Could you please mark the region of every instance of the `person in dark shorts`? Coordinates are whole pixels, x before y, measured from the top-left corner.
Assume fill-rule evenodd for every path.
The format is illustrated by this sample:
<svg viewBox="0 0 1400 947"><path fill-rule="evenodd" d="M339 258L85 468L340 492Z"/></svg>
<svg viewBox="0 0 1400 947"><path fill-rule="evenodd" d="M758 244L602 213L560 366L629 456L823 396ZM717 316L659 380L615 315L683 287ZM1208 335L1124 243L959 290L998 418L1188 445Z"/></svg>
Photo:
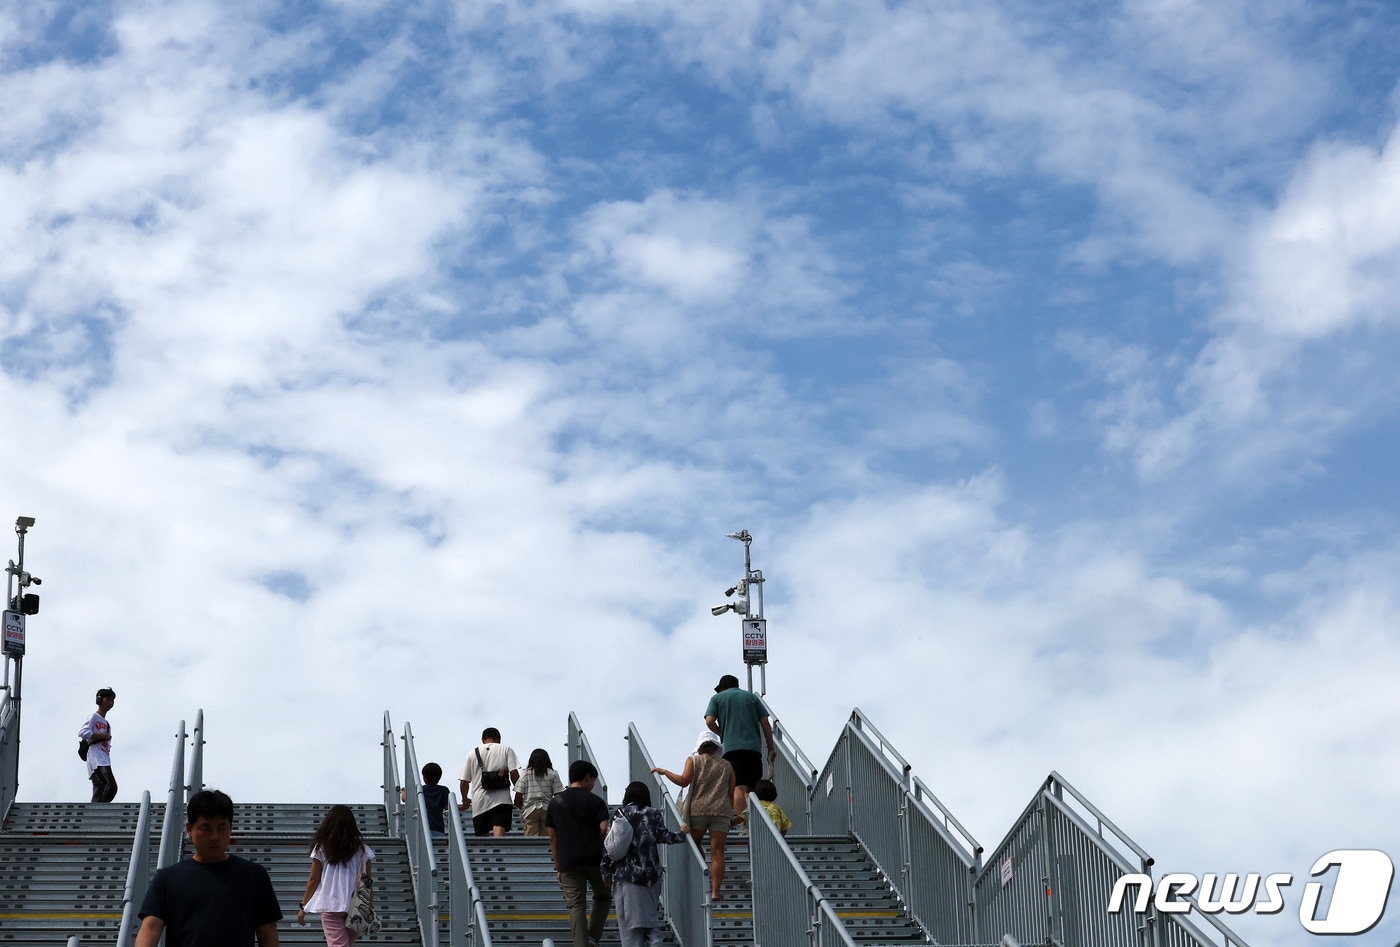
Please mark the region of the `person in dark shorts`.
<svg viewBox="0 0 1400 947"><path fill-rule="evenodd" d="M569 909L573 947L587 947L600 940L607 920L611 898L610 888L602 874L603 840L608 828L610 817L606 802L593 792L598 776L597 767L585 760L575 760L569 767L570 786L553 797L546 810L545 824L558 881ZM593 907L591 917L586 913L586 896L588 887L593 891Z"/></svg>
<svg viewBox="0 0 1400 947"><path fill-rule="evenodd" d="M734 769L736 781L733 799L734 811L742 817L747 807L747 798L763 777L763 751L765 742L770 766L776 759L776 746L766 707L759 696L741 688L735 675L723 675L705 711L705 721L708 728L720 737L725 748L724 757Z"/></svg>
<svg viewBox="0 0 1400 947"><path fill-rule="evenodd" d="M492 726L482 732L482 744L468 754L459 777L463 808L471 807L475 836L504 836L512 824L514 812L512 786L519 780L519 763L513 748L502 745L500 731Z"/></svg>
<svg viewBox="0 0 1400 947"><path fill-rule="evenodd" d="M138 913L142 921L135 947L157 947L164 932L166 947L249 947L255 940L259 947L278 947L277 921L283 917L267 870L254 862L228 853L234 806L229 796L217 790L204 790L194 794L188 803L186 829L194 850L193 858L180 861L156 872Z"/></svg>

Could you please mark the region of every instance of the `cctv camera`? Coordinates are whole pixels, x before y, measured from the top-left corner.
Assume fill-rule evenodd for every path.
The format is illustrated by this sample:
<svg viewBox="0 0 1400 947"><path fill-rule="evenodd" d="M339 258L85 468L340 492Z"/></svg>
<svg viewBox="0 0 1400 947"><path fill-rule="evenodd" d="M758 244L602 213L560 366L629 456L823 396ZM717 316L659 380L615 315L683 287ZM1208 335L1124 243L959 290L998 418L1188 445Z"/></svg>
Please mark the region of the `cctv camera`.
<svg viewBox="0 0 1400 947"><path fill-rule="evenodd" d="M16 526L22 528L27 528L35 526L35 520L33 517L19 516L16 521Z"/></svg>
<svg viewBox="0 0 1400 947"><path fill-rule="evenodd" d="M727 603L726 604L715 606L711 608L712 615L719 616L730 610L732 606Z"/></svg>

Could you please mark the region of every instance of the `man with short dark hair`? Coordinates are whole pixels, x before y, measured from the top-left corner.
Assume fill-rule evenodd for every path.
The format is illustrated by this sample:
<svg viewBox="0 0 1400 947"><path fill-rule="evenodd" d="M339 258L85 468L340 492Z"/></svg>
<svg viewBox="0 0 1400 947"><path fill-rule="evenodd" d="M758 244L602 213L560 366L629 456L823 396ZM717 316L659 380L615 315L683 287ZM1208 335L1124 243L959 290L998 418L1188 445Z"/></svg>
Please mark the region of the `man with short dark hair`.
<svg viewBox="0 0 1400 947"><path fill-rule="evenodd" d="M103 803L112 802L119 787L112 772L110 752L111 729L106 717L114 705L116 695L113 689L104 687L96 692L97 709L80 728L79 737L86 745L86 761L90 780L93 786L92 803Z"/></svg>
<svg viewBox="0 0 1400 947"><path fill-rule="evenodd" d="M233 801L219 790L203 790L188 800L186 829L194 851L193 857L159 870L153 878L139 912L142 922L135 947L157 947L164 931L167 947L249 947L255 938L259 947L278 947L277 921L283 917L266 868L228 852L233 814Z"/></svg>
<svg viewBox="0 0 1400 947"><path fill-rule="evenodd" d="M597 767L585 760L575 760L569 767L569 787L553 797L548 806L545 822L558 881L569 909L573 947L589 947L601 939L611 900L610 889L601 872L603 845L609 822L607 803L593 792L598 776ZM586 912L587 888L593 889L593 907L591 919Z"/></svg>
<svg viewBox="0 0 1400 947"><path fill-rule="evenodd" d="M705 712L705 723L710 730L720 736L725 750L723 757L734 768L736 784L733 795L733 808L741 817L746 813L748 795L763 777L763 743L766 742L768 760L771 765L776 759L776 745L766 706L758 695L740 688L738 678L727 673L720 680Z"/></svg>
<svg viewBox="0 0 1400 947"><path fill-rule="evenodd" d="M513 748L502 745L500 731L492 726L482 732L482 745L476 748L468 755L460 773L459 780L463 808L471 807L474 832L476 836L504 836L512 823L514 810L511 786L519 779L519 763Z"/></svg>

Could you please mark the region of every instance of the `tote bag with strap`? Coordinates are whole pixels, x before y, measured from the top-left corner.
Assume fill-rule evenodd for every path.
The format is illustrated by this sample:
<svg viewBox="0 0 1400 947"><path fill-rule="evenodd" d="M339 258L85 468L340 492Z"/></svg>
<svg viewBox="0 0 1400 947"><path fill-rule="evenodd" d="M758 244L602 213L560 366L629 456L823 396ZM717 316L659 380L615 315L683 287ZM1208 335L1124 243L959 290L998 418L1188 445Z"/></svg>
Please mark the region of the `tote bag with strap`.
<svg viewBox="0 0 1400 947"><path fill-rule="evenodd" d="M382 927L382 923L376 914L372 901L372 879L368 872L367 858L357 879L356 887L347 910L345 922L346 928L361 936L378 933Z"/></svg>

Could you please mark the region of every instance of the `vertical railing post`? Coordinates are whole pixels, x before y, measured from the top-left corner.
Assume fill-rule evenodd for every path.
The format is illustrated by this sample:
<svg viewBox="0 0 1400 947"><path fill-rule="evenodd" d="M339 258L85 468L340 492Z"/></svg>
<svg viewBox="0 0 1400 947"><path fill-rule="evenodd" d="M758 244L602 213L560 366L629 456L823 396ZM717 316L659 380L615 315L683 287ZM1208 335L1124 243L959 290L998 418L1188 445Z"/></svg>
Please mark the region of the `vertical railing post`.
<svg viewBox="0 0 1400 947"><path fill-rule="evenodd" d="M403 837L402 826L402 802L400 798L401 784L399 779L394 737L389 713L386 709L383 716L383 731L381 744L383 752L383 796L386 821L390 836L397 839Z"/></svg>
<svg viewBox="0 0 1400 947"><path fill-rule="evenodd" d="M203 775L203 762L204 754L203 749L205 744L203 712L200 708L197 712L196 723L192 735L191 756L189 768L189 775L186 787L186 806L190 797L204 789Z"/></svg>

